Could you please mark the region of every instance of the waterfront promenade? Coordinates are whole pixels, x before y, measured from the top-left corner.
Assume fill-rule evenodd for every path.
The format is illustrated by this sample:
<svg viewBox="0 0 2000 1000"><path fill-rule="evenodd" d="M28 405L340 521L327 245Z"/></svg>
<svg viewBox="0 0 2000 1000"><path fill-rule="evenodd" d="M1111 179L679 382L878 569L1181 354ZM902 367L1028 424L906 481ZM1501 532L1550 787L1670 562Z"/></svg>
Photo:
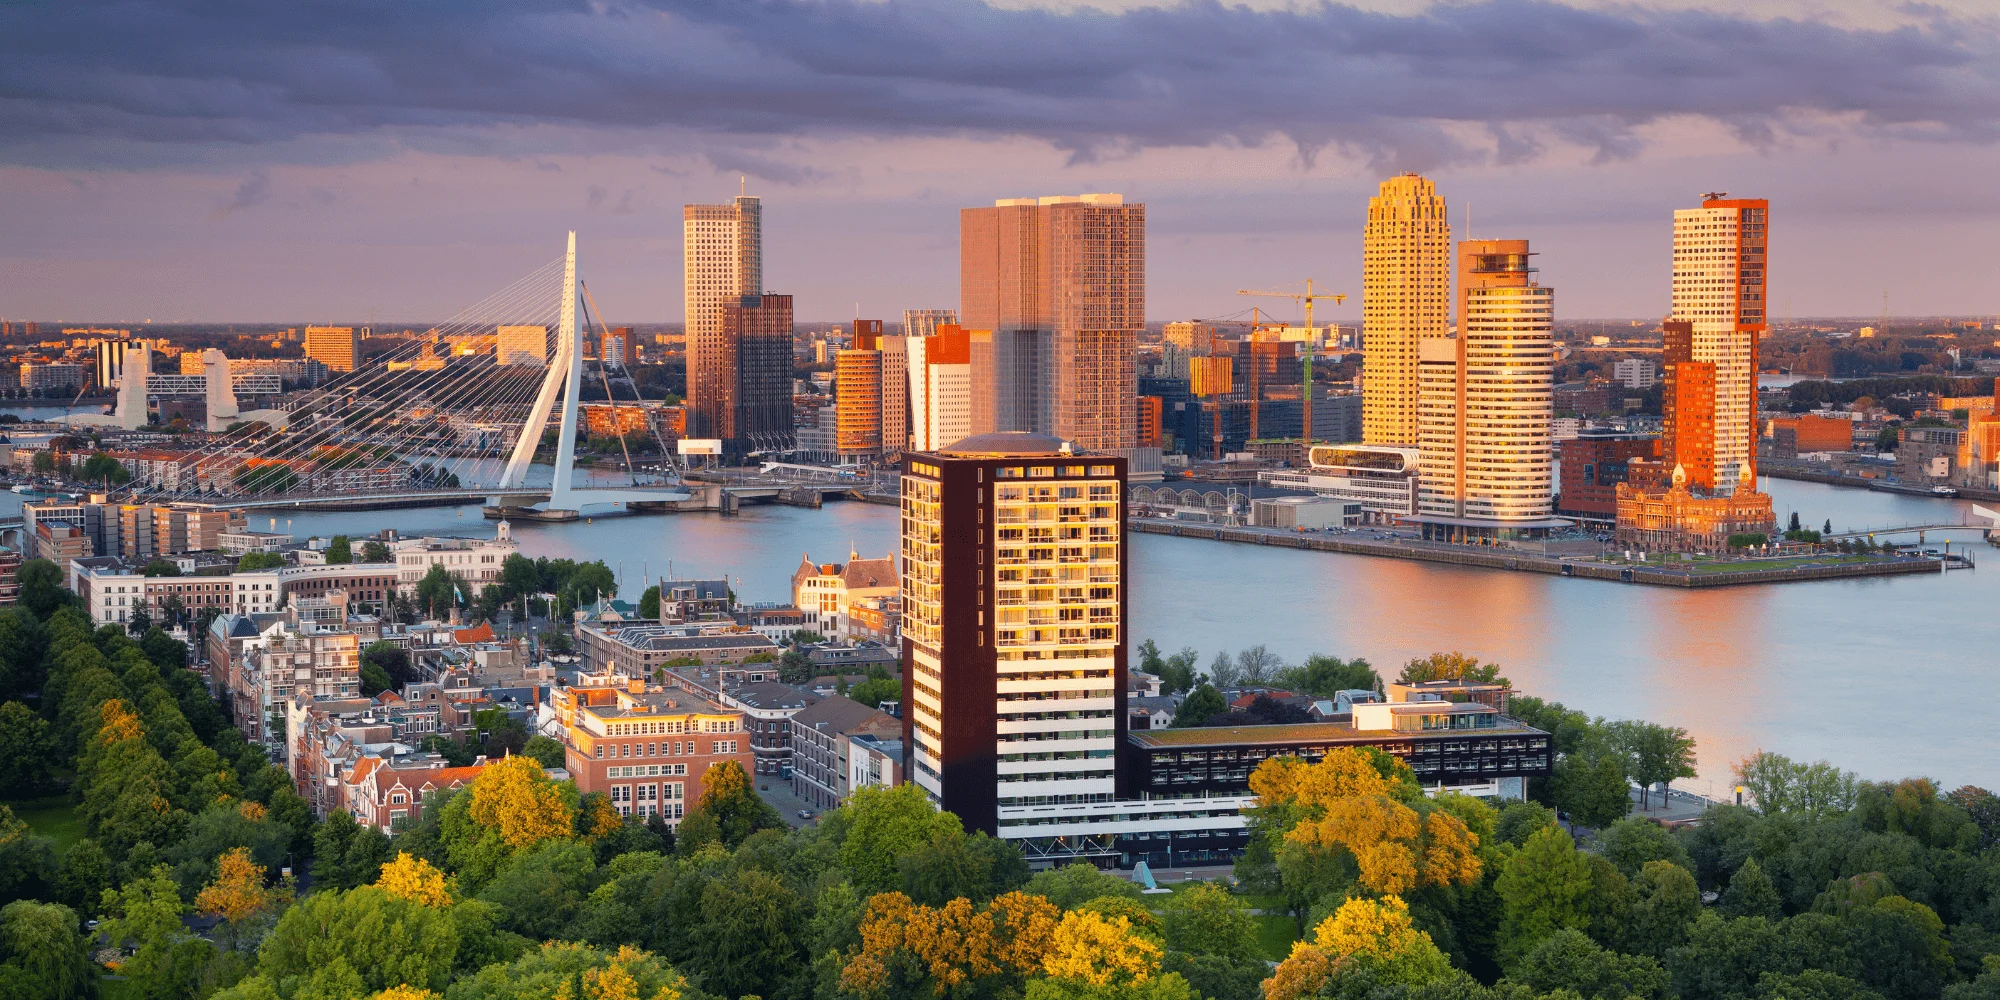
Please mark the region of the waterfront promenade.
<svg viewBox="0 0 2000 1000"><path fill-rule="evenodd" d="M1270 528L1222 526L1154 518L1133 518L1128 525L1136 532L1206 540L1388 558L1617 582L1688 588L1765 584L1942 572L1947 563L1937 558L1909 556L1865 556L1825 554L1666 564L1641 564L1549 555L1524 550L1444 544L1404 538L1374 539L1350 535L1327 535Z"/></svg>

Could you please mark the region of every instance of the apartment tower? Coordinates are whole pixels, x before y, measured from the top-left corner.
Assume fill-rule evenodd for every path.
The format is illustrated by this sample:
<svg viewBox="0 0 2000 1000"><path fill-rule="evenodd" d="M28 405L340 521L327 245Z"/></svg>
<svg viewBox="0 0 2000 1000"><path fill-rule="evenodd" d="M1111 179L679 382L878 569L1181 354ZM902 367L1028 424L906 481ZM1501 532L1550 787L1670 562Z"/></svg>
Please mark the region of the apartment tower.
<svg viewBox="0 0 2000 1000"><path fill-rule="evenodd" d="M1369 444L1409 445L1418 442L1418 366L1421 341L1445 336L1451 320L1449 289L1451 247L1445 199L1436 193L1433 182L1412 172L1381 182L1378 195L1370 199L1364 238L1363 312L1363 441Z"/></svg>
<svg viewBox="0 0 2000 1000"><path fill-rule="evenodd" d="M1461 541L1471 538L1511 537L1548 528L1553 504L1553 290L1535 281L1528 240L1477 240L1458 243L1457 335L1421 342L1419 370L1419 515L1427 537Z"/></svg>
<svg viewBox="0 0 2000 1000"><path fill-rule="evenodd" d="M792 396L793 296L775 294L745 295L723 305L721 329L716 337L718 378L706 403L708 429L702 436L722 439L725 453L739 457L755 451L790 451L796 443Z"/></svg>
<svg viewBox="0 0 2000 1000"><path fill-rule="evenodd" d="M304 336L304 354L308 358L320 361L334 372L350 372L355 371L361 356L360 338L353 327L329 327L307 326Z"/></svg>
<svg viewBox="0 0 2000 1000"><path fill-rule="evenodd" d="M1755 487L1756 427L1756 380L1759 340L1767 330L1767 297L1768 201L1764 199L1729 199L1724 193L1710 193L1698 208L1674 211L1672 321L1688 324L1688 360L1713 366L1713 492L1724 496Z"/></svg>
<svg viewBox="0 0 2000 1000"><path fill-rule="evenodd" d="M993 207L961 211L961 326L987 334L973 341L974 433L1017 429L1050 434L1084 448L1121 450L1135 447L1133 354L1137 333L1144 325L1145 205L1127 205L1117 193L998 200Z"/></svg>
<svg viewBox="0 0 2000 1000"><path fill-rule="evenodd" d="M967 829L1018 839L1031 838L1055 816L1116 799L1116 756L1126 737L1123 508L1126 465L1122 458L1079 453L1055 438L1024 431L976 435L938 451L906 454L902 477L903 532L904 733L908 776L941 807L957 814Z"/></svg>
<svg viewBox="0 0 2000 1000"><path fill-rule="evenodd" d="M844 458L870 458L899 453L907 446L907 359L904 336L884 335L881 320L855 320L850 347L837 352L835 360L836 418L836 452Z"/></svg>
<svg viewBox="0 0 2000 1000"><path fill-rule="evenodd" d="M1685 487L1707 493L1716 491L1716 365L1711 362L1696 362L1693 357L1694 326L1688 321L1669 320L1663 323L1662 466L1670 478L1677 475Z"/></svg>
<svg viewBox="0 0 2000 1000"><path fill-rule="evenodd" d="M728 438L722 429L736 377L726 358L728 351L722 338L725 308L740 303L744 296L757 296L763 289L761 258L761 201L755 196L743 196L726 205L684 205L684 327L687 340L687 401L690 438ZM787 343L786 368L789 380L790 347Z"/></svg>
<svg viewBox="0 0 2000 1000"><path fill-rule="evenodd" d="M925 436L921 428L926 419L925 414L929 406L926 345L929 339L937 335L941 327L948 325L957 330L957 311L948 309L904 310L903 319L907 372L906 398L909 417L909 447L916 450L934 450L941 445L931 436Z"/></svg>
<svg viewBox="0 0 2000 1000"><path fill-rule="evenodd" d="M910 338L911 449L917 451L939 451L972 434L971 362L971 335L956 324L946 323L936 327L936 333L925 338Z"/></svg>

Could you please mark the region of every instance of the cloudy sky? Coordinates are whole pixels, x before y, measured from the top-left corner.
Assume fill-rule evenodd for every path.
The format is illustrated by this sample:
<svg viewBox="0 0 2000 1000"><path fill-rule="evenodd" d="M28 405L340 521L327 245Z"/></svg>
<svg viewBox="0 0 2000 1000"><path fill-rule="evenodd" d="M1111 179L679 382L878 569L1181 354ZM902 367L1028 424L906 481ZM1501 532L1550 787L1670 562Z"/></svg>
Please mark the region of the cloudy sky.
<svg viewBox="0 0 2000 1000"><path fill-rule="evenodd" d="M282 4L261 0L67 0L0 4L0 317L76 321L421 321L449 315L558 255L565 229L578 230L585 278L614 322L680 320L680 205L730 198L742 183L765 200L766 285L795 295L801 319L897 318L903 308L957 305L956 209L1013 196L1112 190L1148 204L1150 318L1218 317L1246 307L1233 291L1311 278L1357 292L1365 198L1386 174L1423 170L1449 198L1456 235L1531 239L1566 318L1656 316L1667 307L1670 212L1715 189L1773 200L1773 311L1798 316L1880 313L1963 314L2000 313L2000 18L1989 0L1914 3L1843 0L1270 3L875 0L363 0Z"/></svg>

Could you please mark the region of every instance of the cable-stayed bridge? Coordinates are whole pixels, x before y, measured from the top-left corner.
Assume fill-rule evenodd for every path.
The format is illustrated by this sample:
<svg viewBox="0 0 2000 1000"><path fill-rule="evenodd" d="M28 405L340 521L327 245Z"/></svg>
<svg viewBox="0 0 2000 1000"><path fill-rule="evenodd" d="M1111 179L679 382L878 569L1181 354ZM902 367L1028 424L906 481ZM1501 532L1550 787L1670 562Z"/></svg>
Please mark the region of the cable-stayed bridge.
<svg viewBox="0 0 2000 1000"><path fill-rule="evenodd" d="M603 324L578 276L575 233L570 233L566 253L424 333L310 391L294 393L277 409L238 413L233 395L210 389L209 435L198 447L147 451L122 493L132 501L221 508L411 505L485 500L489 514L564 521L591 512L731 507L737 498L776 497L806 491L854 492L853 485L779 474L731 484L685 480L655 426L622 418L615 410L636 404L607 401L623 461L623 484L576 483L580 399L584 383L583 332L588 323ZM668 458L649 467L633 465L627 429L638 425ZM122 394L118 412L92 422L130 424L144 413L143 389ZM553 435L553 462L535 462ZM596 374L611 398L609 377L600 369ZM143 387L143 369L126 380Z"/></svg>

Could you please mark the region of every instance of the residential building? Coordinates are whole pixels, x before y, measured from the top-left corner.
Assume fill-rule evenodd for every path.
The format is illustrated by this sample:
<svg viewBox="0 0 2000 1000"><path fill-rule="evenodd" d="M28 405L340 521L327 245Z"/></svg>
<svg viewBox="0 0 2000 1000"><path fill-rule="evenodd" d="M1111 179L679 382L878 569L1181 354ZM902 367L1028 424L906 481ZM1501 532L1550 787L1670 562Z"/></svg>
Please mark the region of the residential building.
<svg viewBox="0 0 2000 1000"><path fill-rule="evenodd" d="M896 560L894 554L878 559L864 559L851 552L849 562L817 564L804 555L792 579L793 604L806 614L810 629L828 635L836 634L852 603L865 598L891 597L900 593Z"/></svg>
<svg viewBox="0 0 2000 1000"><path fill-rule="evenodd" d="M684 326L687 342L687 400L691 438L723 437L724 414L733 409L737 378L723 339L724 307L763 291L760 198L745 195L726 205L688 205L684 207ZM786 343L787 371L791 344Z"/></svg>
<svg viewBox="0 0 2000 1000"><path fill-rule="evenodd" d="M1714 366L1713 415L1714 491L1724 495L1755 487L1756 404L1755 389L1759 341L1767 329L1768 201L1764 199L1729 199L1724 193L1707 194L1699 208L1674 211L1673 320L1689 324L1688 361Z"/></svg>
<svg viewBox="0 0 2000 1000"><path fill-rule="evenodd" d="M1420 524L1427 539L1461 542L1538 536L1568 523L1552 517L1554 456L1549 430L1553 412L1553 289L1536 282L1527 240L1467 240L1458 244L1458 319L1456 336L1424 340L1419 347Z"/></svg>
<svg viewBox="0 0 2000 1000"><path fill-rule="evenodd" d="M740 710L744 715L744 725L754 759L754 772L759 775L788 773L792 768L791 719L812 704L820 700L817 696L772 680L724 688L719 700L724 707Z"/></svg>
<svg viewBox="0 0 2000 1000"><path fill-rule="evenodd" d="M1612 521L1616 515L1617 486L1628 481L1630 462L1635 459L1659 460L1662 442L1659 435L1598 430L1589 430L1561 443L1557 449L1561 471L1558 513L1563 516L1596 521Z"/></svg>
<svg viewBox="0 0 2000 1000"><path fill-rule="evenodd" d="M149 341L117 339L101 342L96 345L96 362L94 372L94 384L101 389L108 389L118 384L121 378L125 355L129 351L152 350ZM199 352L187 352L194 355L199 364Z"/></svg>
<svg viewBox="0 0 2000 1000"><path fill-rule="evenodd" d="M1957 461L1966 432L1963 428L1906 425L1898 430L1899 441L1896 452L1896 477L1904 482L1924 485L1957 484L1960 478L1957 474Z"/></svg>
<svg viewBox="0 0 2000 1000"><path fill-rule="evenodd" d="M1133 356L1138 332L1144 325L1145 279L1145 207L1113 194L1000 199L992 207L961 210L961 326L978 331L971 344L972 432L1031 431L1054 435L1084 448L1126 450L1136 447L1133 400L1136 392Z"/></svg>
<svg viewBox="0 0 2000 1000"><path fill-rule="evenodd" d="M1658 377L1657 365L1651 360L1643 358L1624 358L1613 363L1613 378L1620 385L1629 390L1644 390L1656 384Z"/></svg>
<svg viewBox="0 0 2000 1000"><path fill-rule="evenodd" d="M85 386L89 371L85 366L66 362L40 363L31 362L19 364L19 386L31 395L47 395L59 392L75 392Z"/></svg>
<svg viewBox="0 0 2000 1000"><path fill-rule="evenodd" d="M72 561L94 555L91 541L82 528L65 521L42 520L35 524L28 535L31 557L50 560L65 570L66 576Z"/></svg>
<svg viewBox="0 0 2000 1000"><path fill-rule="evenodd" d="M848 738L858 736L893 738L902 733L902 721L840 695L831 695L791 716L792 784L794 793L821 810L838 807L853 791L851 765L853 751Z"/></svg>
<svg viewBox="0 0 2000 1000"><path fill-rule="evenodd" d="M885 337L880 320L855 320L850 346L835 353L836 451L843 461L876 461L886 454L900 453L907 439L904 411L907 382L907 357L903 351L903 337Z"/></svg>
<svg viewBox="0 0 2000 1000"><path fill-rule="evenodd" d="M1451 243L1445 198L1437 194L1432 181L1411 172L1381 182L1378 194L1370 199L1363 239L1363 332L1365 351L1361 375L1364 400L1363 442L1373 445L1416 445L1418 441L1418 370L1420 345L1425 340L1444 337L1451 322Z"/></svg>
<svg viewBox="0 0 2000 1000"><path fill-rule="evenodd" d="M942 451L907 456L903 476L904 737L911 780L968 826L1048 851L1060 831L1040 831L1036 809L1112 802L1116 791L1115 754L1125 730L1122 677L1126 668L1123 520L1124 459L1073 452L1068 444L1046 435L1012 432L973 436ZM1060 698L1065 711L1056 719L1040 703Z"/></svg>
<svg viewBox="0 0 2000 1000"><path fill-rule="evenodd" d="M496 327L495 348L495 364L510 366L519 365L546 366L549 357L547 327L535 325L501 325Z"/></svg>
<svg viewBox="0 0 2000 1000"><path fill-rule="evenodd" d="M911 417L910 448L917 450L937 450L972 434L971 334L952 321L935 324L935 333L920 338L908 337L908 393Z"/></svg>
<svg viewBox="0 0 2000 1000"><path fill-rule="evenodd" d="M614 370L626 368L638 361L637 345L631 326L612 327L604 334L600 348L601 363Z"/></svg>
<svg viewBox="0 0 2000 1000"><path fill-rule="evenodd" d="M345 807L359 824L392 835L421 817L423 806L432 796L464 789L486 768L484 763L460 767L447 766L442 759L430 759L412 766L399 766L381 757L364 757L345 773L343 796Z"/></svg>
<svg viewBox="0 0 2000 1000"><path fill-rule="evenodd" d="M689 403L690 437L722 439L726 452L739 456L758 450L791 451L795 440L792 406L792 370L793 306L791 295L747 294L722 306L721 331L713 338L721 370L703 390L704 396Z"/></svg>
<svg viewBox="0 0 2000 1000"><path fill-rule="evenodd" d="M613 675L583 673L573 685L552 689L549 700L563 732L566 768L581 793L604 792L621 815L658 816L675 827L687 808L700 798L708 769L731 760L751 774L755 764L741 711L730 710L685 691L671 691Z"/></svg>
<svg viewBox="0 0 2000 1000"><path fill-rule="evenodd" d="M1663 324L1665 376L1662 398L1663 420L1663 464L1669 476L1676 467L1685 470L1689 488L1714 493L1717 483L1716 405L1717 401L1716 364L1694 358L1694 329L1691 321L1669 321Z"/></svg>
<svg viewBox="0 0 2000 1000"><path fill-rule="evenodd" d="M437 565L461 579L469 586L468 596L475 595L487 585L499 583L506 558L518 553L518 542L512 539L510 523L502 519L496 526L496 534L492 539L429 537L399 540L390 545L397 588L405 595L414 595L418 583Z"/></svg>
<svg viewBox="0 0 2000 1000"><path fill-rule="evenodd" d="M868 733L852 733L845 736L847 747L847 774L846 789L849 794L866 787L891 788L904 782L905 777L903 765L904 745L900 739Z"/></svg>
<svg viewBox="0 0 2000 1000"><path fill-rule="evenodd" d="M709 665L741 665L760 657L767 662L775 659L780 651L778 644L760 633L733 625L679 626L614 622L579 623L576 632L583 670L594 673L614 673L622 677L644 679L656 678L660 667L685 663Z"/></svg>
<svg viewBox="0 0 2000 1000"><path fill-rule="evenodd" d="M361 360L361 339L353 327L308 326L305 331L303 351L306 357L324 364L331 372L351 372L356 370Z"/></svg>

